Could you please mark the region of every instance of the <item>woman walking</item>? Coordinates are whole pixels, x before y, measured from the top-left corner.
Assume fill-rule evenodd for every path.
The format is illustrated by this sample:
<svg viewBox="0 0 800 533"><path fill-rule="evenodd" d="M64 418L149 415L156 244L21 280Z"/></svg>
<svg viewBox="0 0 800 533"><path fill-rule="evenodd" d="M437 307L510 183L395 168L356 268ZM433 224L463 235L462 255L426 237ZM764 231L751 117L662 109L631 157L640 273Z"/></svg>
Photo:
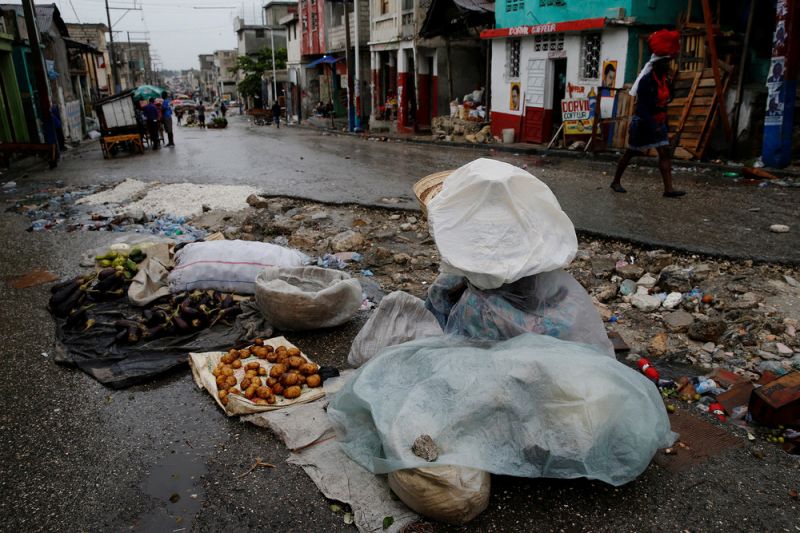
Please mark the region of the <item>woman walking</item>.
<svg viewBox="0 0 800 533"><path fill-rule="evenodd" d="M669 75L671 59L679 52L679 32L675 31L661 30L651 35L648 42L652 52L652 56L635 81L629 93L636 98L634 114L629 127L629 138L628 147L619 161L614 178L610 186L615 192L622 193L628 192L621 184L621 178L631 159L653 148L657 150L664 189L663 196L673 198L684 196L686 192L673 189L671 166L671 157L667 126L667 104L672 98L671 80Z"/></svg>

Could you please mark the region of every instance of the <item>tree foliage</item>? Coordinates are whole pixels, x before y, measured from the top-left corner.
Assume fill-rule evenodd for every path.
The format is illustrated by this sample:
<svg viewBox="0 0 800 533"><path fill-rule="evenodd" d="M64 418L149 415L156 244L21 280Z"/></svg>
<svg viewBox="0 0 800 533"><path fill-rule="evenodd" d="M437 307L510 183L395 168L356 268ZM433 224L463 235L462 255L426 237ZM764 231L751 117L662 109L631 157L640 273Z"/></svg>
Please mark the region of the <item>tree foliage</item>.
<svg viewBox="0 0 800 533"><path fill-rule="evenodd" d="M272 67L272 50L266 47L256 53L251 55L237 57L235 66L229 69L231 73L239 72L240 70L243 74L243 79L237 86L239 94L246 96L256 96L261 94L261 78L264 73L271 75ZM286 68L287 52L285 48L275 50L275 66L276 70L283 70Z"/></svg>

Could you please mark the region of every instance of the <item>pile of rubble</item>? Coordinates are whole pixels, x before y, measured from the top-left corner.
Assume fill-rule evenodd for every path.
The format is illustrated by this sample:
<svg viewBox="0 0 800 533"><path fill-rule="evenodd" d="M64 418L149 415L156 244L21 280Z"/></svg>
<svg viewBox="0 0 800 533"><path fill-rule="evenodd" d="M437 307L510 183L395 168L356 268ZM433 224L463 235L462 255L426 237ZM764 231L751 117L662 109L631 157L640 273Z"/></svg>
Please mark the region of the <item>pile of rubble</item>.
<svg viewBox="0 0 800 533"><path fill-rule="evenodd" d="M795 268L744 261L738 262L646 249L623 242L582 238L577 256L568 269L593 297L609 329L618 333L631 348L631 359L643 354L658 361L692 365L702 372L721 366L753 381L767 371L779 376L800 367L800 339L796 336L800 320L800 275ZM417 212L346 205L335 206L287 198L265 198L253 195L246 199L249 207L234 211L210 209L191 219L180 219L183 230L156 232L170 236L202 238L205 234L220 231L227 238L270 242L296 248L311 256L319 266L346 270L367 284L385 291L402 290L423 298L438 273L439 255L424 219ZM71 192L62 189L18 202L15 210L34 219L57 220L56 226L69 230L88 225L93 229L154 232L160 228L145 228L140 221L105 213L100 221L85 221L87 212L74 203L95 189ZM114 208L124 212L124 204Z"/></svg>
<svg viewBox="0 0 800 533"><path fill-rule="evenodd" d="M432 123L432 135L439 140L454 141L464 140L468 142L481 144L495 142L495 140L492 136L490 126L485 122L481 120L469 119L462 119L445 116L440 117L434 117Z"/></svg>

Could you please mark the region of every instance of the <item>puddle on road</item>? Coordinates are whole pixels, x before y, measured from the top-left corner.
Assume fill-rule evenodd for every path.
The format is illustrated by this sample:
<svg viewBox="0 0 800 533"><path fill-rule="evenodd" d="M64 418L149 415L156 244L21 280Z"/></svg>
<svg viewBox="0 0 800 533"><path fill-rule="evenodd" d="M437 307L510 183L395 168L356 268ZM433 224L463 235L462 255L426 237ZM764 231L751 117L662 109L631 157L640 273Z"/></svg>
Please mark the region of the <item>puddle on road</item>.
<svg viewBox="0 0 800 533"><path fill-rule="evenodd" d="M195 517L201 511L204 495L201 478L207 471L204 455L201 450L195 449L185 443L175 445L167 457L153 467L141 485L143 492L157 501L156 505L149 511L141 516L132 529L136 531L190 531Z"/></svg>

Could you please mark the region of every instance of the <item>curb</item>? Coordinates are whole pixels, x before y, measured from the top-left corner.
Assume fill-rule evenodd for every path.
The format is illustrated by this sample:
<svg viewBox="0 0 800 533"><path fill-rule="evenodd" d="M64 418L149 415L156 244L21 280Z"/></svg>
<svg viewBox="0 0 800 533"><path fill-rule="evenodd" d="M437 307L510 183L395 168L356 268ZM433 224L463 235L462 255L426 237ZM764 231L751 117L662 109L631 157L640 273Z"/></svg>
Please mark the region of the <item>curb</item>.
<svg viewBox="0 0 800 533"><path fill-rule="evenodd" d="M392 141L423 145L432 145L442 147L450 147L480 150L494 150L498 152L545 157L560 157L565 159L599 161L616 163L621 153L603 152L595 153L562 149L548 149L535 145L516 144L512 145L506 145L497 143L487 144L476 144L465 142L452 142L403 137L388 133L374 133L376 134L348 132L300 123L292 126L313 131L364 138L375 137L384 137ZM678 160L673 159L673 168L680 170L689 170L699 168L715 170L721 172L740 172L743 167L734 165L720 164L704 161ZM800 170L775 169L763 167L779 178L800 178ZM636 164L641 167L658 168L658 160L654 157L641 157L636 159Z"/></svg>

